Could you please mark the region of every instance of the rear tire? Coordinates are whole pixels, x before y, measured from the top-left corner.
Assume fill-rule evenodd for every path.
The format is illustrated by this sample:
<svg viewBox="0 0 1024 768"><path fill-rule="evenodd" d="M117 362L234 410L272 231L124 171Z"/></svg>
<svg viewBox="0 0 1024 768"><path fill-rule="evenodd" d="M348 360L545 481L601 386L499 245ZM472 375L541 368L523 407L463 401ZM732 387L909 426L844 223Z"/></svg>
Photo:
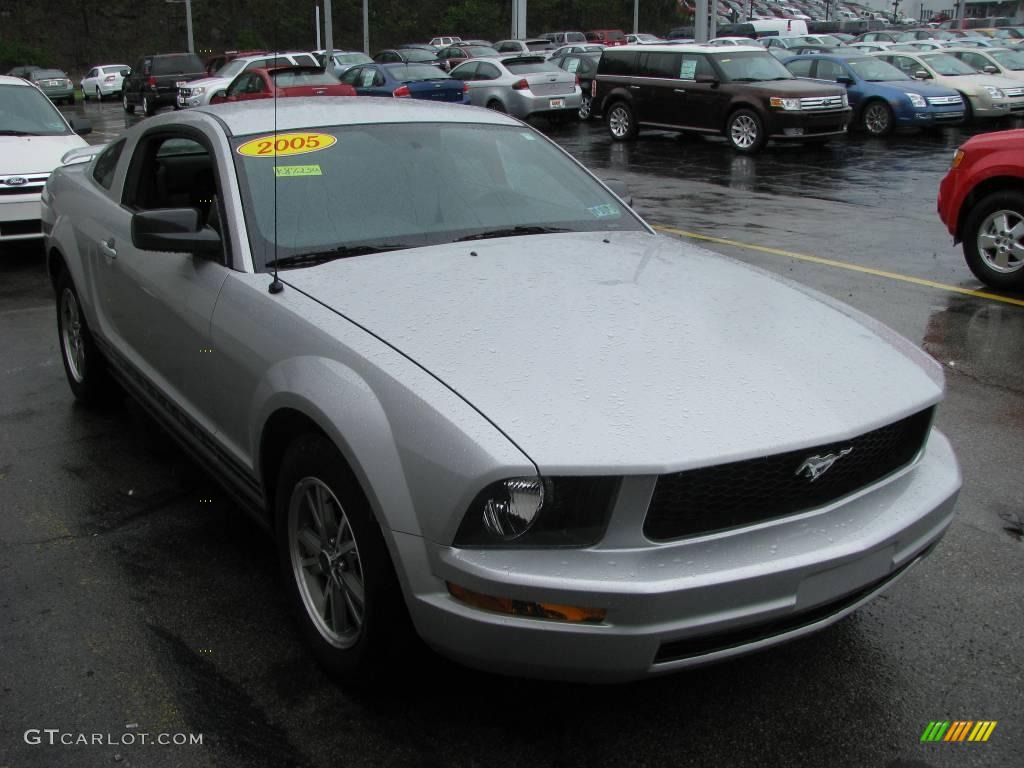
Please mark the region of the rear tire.
<svg viewBox="0 0 1024 768"><path fill-rule="evenodd" d="M135 109L134 105L130 104L126 93L122 93L122 104L124 111L128 114L134 114Z"/></svg>
<svg viewBox="0 0 1024 768"><path fill-rule="evenodd" d="M97 102L98 102L102 103L103 99L103 96L101 91L98 86L95 93Z"/></svg>
<svg viewBox="0 0 1024 768"><path fill-rule="evenodd" d="M579 107L578 114L579 120L584 121L589 121L592 115L592 100L590 96L585 93L582 97L581 106Z"/></svg>
<svg viewBox="0 0 1024 768"><path fill-rule="evenodd" d="M626 141L635 139L638 134L638 129L632 108L622 100L614 103L606 113L606 124L613 141Z"/></svg>
<svg viewBox="0 0 1024 768"><path fill-rule="evenodd" d="M1024 291L1024 235L1015 236L1011 233L1014 228L1024 224L1024 193L1013 191L1001 191L990 194L974 205L966 215L963 230L963 250L968 267L980 281L995 288L1016 291Z"/></svg>
<svg viewBox="0 0 1024 768"><path fill-rule="evenodd" d="M347 682L368 682L383 673L393 651L407 644L413 633L383 534L357 481L336 446L323 435L310 433L297 438L287 449L279 471L275 505L275 537L288 599L299 621L301 631L319 662L333 675Z"/></svg>
<svg viewBox="0 0 1024 768"><path fill-rule="evenodd" d="M156 112L155 108L149 101L147 95L142 95L141 107L142 111L145 116L152 116Z"/></svg>
<svg viewBox="0 0 1024 768"><path fill-rule="evenodd" d="M492 99L486 103L486 108L502 113L507 113L507 109L502 102L496 99Z"/></svg>
<svg viewBox="0 0 1024 768"><path fill-rule="evenodd" d="M726 126L726 138L736 151L747 154L752 154L761 150L767 141L762 121L755 111L748 109L739 109L729 116Z"/></svg>

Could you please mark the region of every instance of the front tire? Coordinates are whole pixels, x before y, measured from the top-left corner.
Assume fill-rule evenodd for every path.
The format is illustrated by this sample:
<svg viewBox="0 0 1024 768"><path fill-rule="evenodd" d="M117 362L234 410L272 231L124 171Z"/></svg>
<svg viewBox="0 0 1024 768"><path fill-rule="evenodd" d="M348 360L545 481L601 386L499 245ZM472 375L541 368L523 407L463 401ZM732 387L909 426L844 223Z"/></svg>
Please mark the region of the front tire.
<svg viewBox="0 0 1024 768"><path fill-rule="evenodd" d="M736 151L747 154L752 154L761 150L766 142L765 132L762 121L755 111L747 109L739 109L729 117L726 127L726 136L730 143Z"/></svg>
<svg viewBox="0 0 1024 768"><path fill-rule="evenodd" d="M638 133L638 129L633 111L629 105L624 102L620 101L615 103L607 112L606 123L610 135L614 141L624 141L636 139Z"/></svg>
<svg viewBox="0 0 1024 768"><path fill-rule="evenodd" d="M76 399L90 406L103 404L109 400L115 388L106 367L106 363L97 347L86 322L77 293L67 271L63 271L57 281L57 315L59 344L67 380Z"/></svg>
<svg viewBox="0 0 1024 768"><path fill-rule="evenodd" d="M288 597L303 634L320 663L332 674L348 682L366 682L381 672L396 642L404 642L410 635L409 621L382 532L355 478L335 445L321 434L306 434L296 439L287 449L279 472L275 506L275 537Z"/></svg>
<svg viewBox="0 0 1024 768"><path fill-rule="evenodd" d="M866 105L863 111L861 123L864 130L872 136L884 136L890 134L894 127L895 119L891 108L884 101L876 100Z"/></svg>
<svg viewBox="0 0 1024 768"><path fill-rule="evenodd" d="M1024 193L1012 191L1004 191L991 194L980 201L968 212L963 228L963 248L968 267L981 282L996 288L1015 291L1024 291Z"/></svg>

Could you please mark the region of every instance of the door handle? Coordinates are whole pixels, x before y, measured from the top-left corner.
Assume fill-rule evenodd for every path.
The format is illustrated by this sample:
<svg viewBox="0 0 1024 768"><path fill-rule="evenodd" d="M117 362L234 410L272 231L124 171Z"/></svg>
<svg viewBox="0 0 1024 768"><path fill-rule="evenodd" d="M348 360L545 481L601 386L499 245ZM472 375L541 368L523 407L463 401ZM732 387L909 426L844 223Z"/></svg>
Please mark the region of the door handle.
<svg viewBox="0 0 1024 768"><path fill-rule="evenodd" d="M106 257L113 259L117 257L117 252L115 246L115 242L114 238L109 238L108 240L100 242L100 247Z"/></svg>
<svg viewBox="0 0 1024 768"><path fill-rule="evenodd" d="M673 89L675 93L685 94L687 92L685 89L675 88L677 89Z"/></svg>
<svg viewBox="0 0 1024 768"><path fill-rule="evenodd" d="M641 86L635 85L629 85L630 89L639 89L640 87Z"/></svg>

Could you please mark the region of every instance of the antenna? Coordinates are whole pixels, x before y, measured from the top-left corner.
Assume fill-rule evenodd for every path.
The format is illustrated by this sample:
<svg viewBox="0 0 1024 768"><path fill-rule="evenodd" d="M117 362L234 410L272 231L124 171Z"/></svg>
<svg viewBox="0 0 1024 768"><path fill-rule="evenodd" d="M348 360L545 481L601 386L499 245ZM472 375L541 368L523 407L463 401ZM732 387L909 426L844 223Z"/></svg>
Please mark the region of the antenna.
<svg viewBox="0 0 1024 768"><path fill-rule="evenodd" d="M273 93L273 104L274 126L273 130L274 146L273 198L274 202L274 224L273 228L274 244L274 265L273 280L268 289L270 294L278 294L284 290L284 284L279 280L278 273L278 200L277 196L278 180L277 172L278 162L277 140L278 136L277 115L277 87L273 75L270 73L270 82ZM273 47L276 59L280 52L277 45L278 39L278 24L277 15L275 14Z"/></svg>

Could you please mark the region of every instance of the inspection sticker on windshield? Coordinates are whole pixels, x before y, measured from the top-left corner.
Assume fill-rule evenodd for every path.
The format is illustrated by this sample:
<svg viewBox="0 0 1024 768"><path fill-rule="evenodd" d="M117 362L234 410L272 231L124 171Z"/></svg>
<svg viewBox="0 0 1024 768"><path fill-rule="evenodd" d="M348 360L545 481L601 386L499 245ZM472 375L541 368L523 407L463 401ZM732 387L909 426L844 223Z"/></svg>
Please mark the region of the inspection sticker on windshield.
<svg viewBox="0 0 1024 768"><path fill-rule="evenodd" d="M596 218L602 218L616 216L620 214L620 210L617 206L610 204L605 204L587 208L588 212Z"/></svg>
<svg viewBox="0 0 1024 768"><path fill-rule="evenodd" d="M335 144L337 140L333 135L321 133L281 133L253 139L242 144L236 150L239 154L252 157L275 157L309 153L323 150Z"/></svg>
<svg viewBox="0 0 1024 768"><path fill-rule="evenodd" d="M317 165L296 165L292 166L277 166L274 168L276 177L297 177L322 176L321 166Z"/></svg>

